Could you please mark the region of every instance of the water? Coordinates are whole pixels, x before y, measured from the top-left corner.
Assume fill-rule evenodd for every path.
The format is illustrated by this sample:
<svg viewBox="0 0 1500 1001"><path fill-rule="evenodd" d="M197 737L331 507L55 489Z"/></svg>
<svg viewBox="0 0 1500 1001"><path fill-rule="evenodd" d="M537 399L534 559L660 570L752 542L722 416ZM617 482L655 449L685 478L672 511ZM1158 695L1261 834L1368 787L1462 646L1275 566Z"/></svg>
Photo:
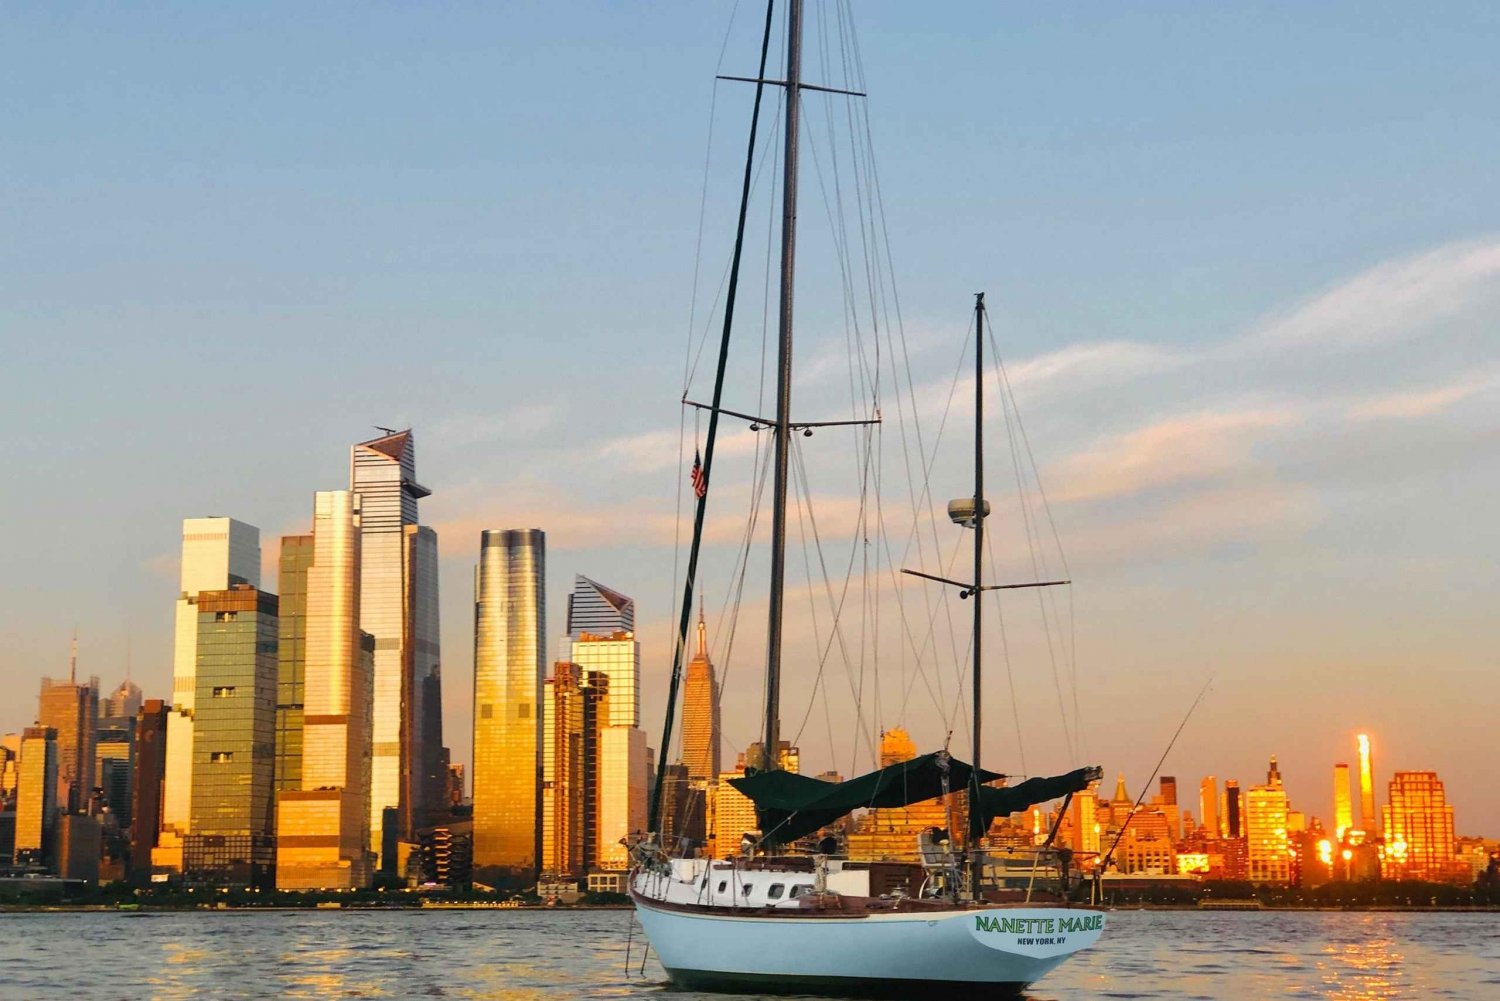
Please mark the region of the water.
<svg viewBox="0 0 1500 1001"><path fill-rule="evenodd" d="M344 911L0 914L0 998L144 998L229 997L493 998L514 1001L573 998L649 998L658 1001L691 1001L705 996L666 989L661 968L651 959L640 976L641 938L637 927L626 968L627 911L474 911ZM1255 999L1268 998L1370 999L1417 998L1500 999L1500 913L1116 912L1100 944L1069 961L1033 989L1035 1001L1081 998Z"/></svg>

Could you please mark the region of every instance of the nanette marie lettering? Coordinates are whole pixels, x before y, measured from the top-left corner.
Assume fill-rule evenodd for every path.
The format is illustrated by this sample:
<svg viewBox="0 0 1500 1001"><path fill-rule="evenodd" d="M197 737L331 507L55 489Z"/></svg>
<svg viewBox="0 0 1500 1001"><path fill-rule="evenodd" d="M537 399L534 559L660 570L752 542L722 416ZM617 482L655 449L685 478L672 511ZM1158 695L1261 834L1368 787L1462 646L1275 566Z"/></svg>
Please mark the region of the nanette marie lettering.
<svg viewBox="0 0 1500 1001"><path fill-rule="evenodd" d="M1101 930L1103 926L1103 915L1096 914L1083 916L1066 916L1058 918L996 917L976 914L976 929L982 931L1009 933L1021 935L1047 935L1077 931Z"/></svg>

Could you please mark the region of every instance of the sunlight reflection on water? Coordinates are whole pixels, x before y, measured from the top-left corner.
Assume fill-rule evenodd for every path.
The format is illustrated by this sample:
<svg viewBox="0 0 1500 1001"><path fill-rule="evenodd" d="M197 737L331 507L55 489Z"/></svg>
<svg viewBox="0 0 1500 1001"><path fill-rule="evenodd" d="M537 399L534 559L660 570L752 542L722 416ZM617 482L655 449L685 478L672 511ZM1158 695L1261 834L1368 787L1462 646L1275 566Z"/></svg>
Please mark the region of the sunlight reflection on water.
<svg viewBox="0 0 1500 1001"><path fill-rule="evenodd" d="M407 911L359 912L290 912L103 913L0 915L0 996L33 998L344 997L379 998L482 998L516 1001L586 997L687 1001L704 996L665 989L661 967L649 957L641 974L642 940L636 928L626 969L629 912ZM1368 1001L1396 998L1500 999L1500 914L1307 913L1303 912L1212 913L1114 911L1100 945L1076 957L1033 989L1033 1001L1061 1001L1077 997L1202 999L1279 997Z"/></svg>

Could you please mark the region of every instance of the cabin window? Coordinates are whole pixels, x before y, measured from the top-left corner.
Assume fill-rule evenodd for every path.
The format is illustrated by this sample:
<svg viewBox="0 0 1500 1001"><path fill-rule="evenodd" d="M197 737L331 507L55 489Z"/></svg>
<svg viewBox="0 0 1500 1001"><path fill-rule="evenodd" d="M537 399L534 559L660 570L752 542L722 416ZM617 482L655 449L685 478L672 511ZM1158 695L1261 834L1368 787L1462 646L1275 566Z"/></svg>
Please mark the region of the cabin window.
<svg viewBox="0 0 1500 1001"><path fill-rule="evenodd" d="M721 880L718 884L717 888L717 892L722 893L726 892L727 886L727 880Z"/></svg>
<svg viewBox="0 0 1500 1001"><path fill-rule="evenodd" d="M744 884L741 888L741 894L748 897L751 893L753 886L749 884Z"/></svg>
<svg viewBox="0 0 1500 1001"><path fill-rule="evenodd" d="M781 898L785 889L784 884L776 883L770 886L767 893L767 898L771 900L776 900Z"/></svg>
<svg viewBox="0 0 1500 1001"><path fill-rule="evenodd" d="M810 884L796 884L791 887L790 898L795 898L811 891L812 888Z"/></svg>

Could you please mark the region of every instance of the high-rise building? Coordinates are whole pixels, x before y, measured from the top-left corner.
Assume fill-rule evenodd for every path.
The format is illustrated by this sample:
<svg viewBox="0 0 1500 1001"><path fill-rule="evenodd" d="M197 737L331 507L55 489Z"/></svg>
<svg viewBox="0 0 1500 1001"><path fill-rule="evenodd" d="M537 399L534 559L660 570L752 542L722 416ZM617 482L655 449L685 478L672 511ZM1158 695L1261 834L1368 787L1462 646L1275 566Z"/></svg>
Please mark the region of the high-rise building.
<svg viewBox="0 0 1500 1001"><path fill-rule="evenodd" d="M136 873L150 872L151 864L151 851L157 845L166 761L166 742L169 708L161 699L145 700L137 714L134 732L134 773L132 783L131 837L131 870Z"/></svg>
<svg viewBox="0 0 1500 1001"><path fill-rule="evenodd" d="M447 775L440 775L441 733L432 733L433 720L440 721L440 659L436 533L418 524L418 500L431 494L416 478L414 437L409 429L355 444L351 449L350 490L361 498L360 628L375 637L375 665L371 786L371 845L383 870L394 872L396 860L385 848L399 841L411 842L416 828L426 826L429 813L442 803ZM395 831L384 830L387 815L394 818Z"/></svg>
<svg viewBox="0 0 1500 1001"><path fill-rule="evenodd" d="M99 697L98 678L93 676L85 683L77 682L77 646L75 638L70 664L70 673L67 680L42 679L37 720L39 725L57 730L58 766L56 800L58 808L70 813L86 810L89 796L96 784L95 747Z"/></svg>
<svg viewBox="0 0 1500 1001"><path fill-rule="evenodd" d="M17 865L43 866L51 863L52 836L57 814L58 773L59 769L57 734L54 728L46 726L27 727L22 733L20 747L13 858Z"/></svg>
<svg viewBox="0 0 1500 1001"><path fill-rule="evenodd" d="M1348 763L1335 763L1333 777L1334 793L1335 843L1342 843L1346 832L1352 827L1352 812L1350 788L1350 773Z"/></svg>
<svg viewBox="0 0 1500 1001"><path fill-rule="evenodd" d="M544 681L542 701L543 714L542 745L543 770L541 788L542 831L541 870L547 876L577 876L582 873L582 810L584 787L583 758L583 700L585 692L579 667L567 662L554 664L552 676Z"/></svg>
<svg viewBox="0 0 1500 1001"><path fill-rule="evenodd" d="M610 726L600 731L599 812L597 868L619 870L628 868L630 861L629 850L624 842L645 831L650 762L646 734L637 727Z"/></svg>
<svg viewBox="0 0 1500 1001"><path fill-rule="evenodd" d="M917 802L900 807L887 807L868 810L848 835L848 854L851 859L918 861L918 835L924 830L936 828L952 832L953 828L967 830L962 793ZM887 767L916 758L916 745L903 727L892 727L882 732L879 747L881 767Z"/></svg>
<svg viewBox="0 0 1500 1001"><path fill-rule="evenodd" d="M129 717L133 719L141 707L143 694L142 689L127 678L106 697L101 698L99 705L99 713L101 717Z"/></svg>
<svg viewBox="0 0 1500 1001"><path fill-rule="evenodd" d="M1225 781L1224 794L1224 836L1228 838L1238 838L1242 836L1241 819L1241 791L1238 780L1229 779Z"/></svg>
<svg viewBox="0 0 1500 1001"><path fill-rule="evenodd" d="M486 530L481 535L480 560L475 572L475 627L473 811L474 829L473 864L476 869L502 869L517 879L533 879L543 864L543 686L546 660L545 535L540 529Z"/></svg>
<svg viewBox="0 0 1500 1001"><path fill-rule="evenodd" d="M1253 882L1286 883L1291 879L1291 859L1287 795L1282 784L1274 755L1270 764L1267 783L1251 787L1245 794L1244 816L1247 845L1248 878Z"/></svg>
<svg viewBox="0 0 1500 1001"><path fill-rule="evenodd" d="M97 726L95 748L95 770L98 786L103 790L104 802L122 827L128 827L132 814L132 790L134 767L134 732L136 720L133 714L128 716L99 716Z"/></svg>
<svg viewBox="0 0 1500 1001"><path fill-rule="evenodd" d="M236 584L223 591L199 591L195 603L199 627L196 647L191 808L189 832L183 839L183 873L193 880L219 884L269 887L274 862L272 817L277 669L277 597L248 584Z"/></svg>
<svg viewBox="0 0 1500 1001"><path fill-rule="evenodd" d="M1385 843L1383 874L1386 878L1465 883L1472 879L1472 870L1467 863L1457 859L1453 806L1446 802L1444 785L1433 771L1397 771L1389 784L1389 800L1383 811L1383 828Z"/></svg>
<svg viewBox="0 0 1500 1001"><path fill-rule="evenodd" d="M20 742L21 738L19 733L7 733L0 737L0 813L13 811L16 788L18 781ZM10 853L0 852L0 859L10 858Z"/></svg>
<svg viewBox="0 0 1500 1001"><path fill-rule="evenodd" d="M632 599L582 575L576 575L573 590L569 597L566 625L569 636L575 638L585 632L597 635L634 631L634 603Z"/></svg>
<svg viewBox="0 0 1500 1001"><path fill-rule="evenodd" d="M371 741L375 639L360 628L361 498L348 491L322 491L314 496L314 526L310 556L301 544L297 545L303 591L301 772L295 788L284 789L277 795L277 889L358 889L371 884L375 856L370 846Z"/></svg>
<svg viewBox="0 0 1500 1001"><path fill-rule="evenodd" d="M1209 838L1217 838L1221 836L1220 825L1220 816L1218 808L1218 794L1216 777L1211 775L1205 777L1200 784L1200 821Z"/></svg>
<svg viewBox="0 0 1500 1001"><path fill-rule="evenodd" d="M313 561L315 542L313 534L285 536L281 538L278 565L279 621L277 702L276 708L274 790L278 793L301 789L305 680L307 589L307 573Z"/></svg>
<svg viewBox="0 0 1500 1001"><path fill-rule="evenodd" d="M1357 742L1360 766L1359 778L1361 810L1360 825L1368 841L1378 834L1373 781L1372 750L1369 736L1362 733L1357 735Z"/></svg>
<svg viewBox="0 0 1500 1001"><path fill-rule="evenodd" d="M716 781L720 771L721 723L719 689L709 655L704 617L701 608L697 628L697 649L687 668L684 686L682 728L682 759L687 768L687 781L702 783Z"/></svg>
<svg viewBox="0 0 1500 1001"><path fill-rule="evenodd" d="M228 517L187 518L183 521L179 596L176 603L171 714L168 719L167 755L161 807L161 830L152 854L154 865L181 871L183 839L191 827L199 625L197 604L199 592L221 592L235 585L260 586L259 529Z"/></svg>

